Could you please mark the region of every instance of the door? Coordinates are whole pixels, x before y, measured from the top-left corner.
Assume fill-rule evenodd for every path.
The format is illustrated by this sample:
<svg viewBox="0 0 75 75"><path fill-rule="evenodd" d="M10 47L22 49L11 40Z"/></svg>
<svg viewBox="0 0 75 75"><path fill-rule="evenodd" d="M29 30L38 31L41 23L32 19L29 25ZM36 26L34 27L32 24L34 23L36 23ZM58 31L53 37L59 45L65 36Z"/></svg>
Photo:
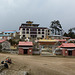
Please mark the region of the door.
<svg viewBox="0 0 75 75"><path fill-rule="evenodd" d="M24 49L24 54L29 54L27 53L28 49Z"/></svg>
<svg viewBox="0 0 75 75"><path fill-rule="evenodd" d="M69 50L68 53L68 55L72 56L72 50Z"/></svg>

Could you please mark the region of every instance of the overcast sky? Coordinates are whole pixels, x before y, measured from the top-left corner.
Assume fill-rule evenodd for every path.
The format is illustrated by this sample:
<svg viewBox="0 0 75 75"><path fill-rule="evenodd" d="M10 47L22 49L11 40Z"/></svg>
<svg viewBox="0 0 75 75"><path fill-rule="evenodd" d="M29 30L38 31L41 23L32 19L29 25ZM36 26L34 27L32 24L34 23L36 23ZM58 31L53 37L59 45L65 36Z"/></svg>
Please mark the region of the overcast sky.
<svg viewBox="0 0 75 75"><path fill-rule="evenodd" d="M51 21L55 20L59 20L64 30L66 31L70 28L75 27L75 0L0 0L0 31L7 30L18 30L20 25L22 24L20 23L24 23L28 20L34 21L34 23L39 23L41 27L42 26L43 28L43 26L45 27L47 26L48 28L51 23Z"/></svg>

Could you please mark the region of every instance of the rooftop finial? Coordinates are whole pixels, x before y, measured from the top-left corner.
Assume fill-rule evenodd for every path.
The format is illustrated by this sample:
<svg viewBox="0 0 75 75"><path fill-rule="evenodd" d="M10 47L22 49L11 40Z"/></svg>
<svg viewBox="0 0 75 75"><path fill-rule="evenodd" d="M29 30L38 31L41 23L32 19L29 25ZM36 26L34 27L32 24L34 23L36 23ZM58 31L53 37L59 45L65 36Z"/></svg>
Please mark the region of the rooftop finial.
<svg viewBox="0 0 75 75"><path fill-rule="evenodd" d="M32 21L26 21L26 23L31 24L34 22Z"/></svg>

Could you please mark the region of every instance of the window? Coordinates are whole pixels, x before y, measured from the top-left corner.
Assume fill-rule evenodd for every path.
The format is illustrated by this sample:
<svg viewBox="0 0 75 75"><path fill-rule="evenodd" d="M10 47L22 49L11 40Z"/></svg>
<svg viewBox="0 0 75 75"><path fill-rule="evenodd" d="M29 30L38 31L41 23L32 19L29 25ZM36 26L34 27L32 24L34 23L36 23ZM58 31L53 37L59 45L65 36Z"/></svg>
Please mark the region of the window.
<svg viewBox="0 0 75 75"><path fill-rule="evenodd" d="M44 38L44 35L42 35L42 38Z"/></svg>
<svg viewBox="0 0 75 75"><path fill-rule="evenodd" d="M49 30L48 31L49 33Z"/></svg>
<svg viewBox="0 0 75 75"><path fill-rule="evenodd" d="M40 32L37 33L40 34Z"/></svg>
<svg viewBox="0 0 75 75"><path fill-rule="evenodd" d="M22 36L25 37L25 35Z"/></svg>
<svg viewBox="0 0 75 75"><path fill-rule="evenodd" d="M27 27L27 32L29 30Z"/></svg>
<svg viewBox="0 0 75 75"><path fill-rule="evenodd" d="M25 28L22 29L25 30Z"/></svg>
<svg viewBox="0 0 75 75"><path fill-rule="evenodd" d="M49 36L49 33L48 34Z"/></svg>
<svg viewBox="0 0 75 75"><path fill-rule="evenodd" d="M41 30L44 31L44 29Z"/></svg>
<svg viewBox="0 0 75 75"><path fill-rule="evenodd" d="M8 34L10 34L9 32Z"/></svg>
<svg viewBox="0 0 75 75"><path fill-rule="evenodd" d="M37 30L40 31L40 29Z"/></svg>
<svg viewBox="0 0 75 75"><path fill-rule="evenodd" d="M44 32L41 33L44 34Z"/></svg>

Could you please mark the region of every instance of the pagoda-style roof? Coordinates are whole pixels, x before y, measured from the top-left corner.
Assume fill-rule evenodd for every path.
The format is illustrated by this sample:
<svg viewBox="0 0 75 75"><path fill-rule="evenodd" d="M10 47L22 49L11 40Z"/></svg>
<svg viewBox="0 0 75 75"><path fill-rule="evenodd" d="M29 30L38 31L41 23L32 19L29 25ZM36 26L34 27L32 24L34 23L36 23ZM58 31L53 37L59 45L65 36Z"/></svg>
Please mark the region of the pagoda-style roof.
<svg viewBox="0 0 75 75"><path fill-rule="evenodd" d="M26 23L31 24L34 22L32 21L26 21Z"/></svg>
<svg viewBox="0 0 75 75"><path fill-rule="evenodd" d="M37 26L38 28L39 24L34 24L24 23L20 25L23 27L26 26Z"/></svg>
<svg viewBox="0 0 75 75"><path fill-rule="evenodd" d="M36 42L40 43L40 45L55 45L58 41L57 40L53 40L45 39L41 39Z"/></svg>

